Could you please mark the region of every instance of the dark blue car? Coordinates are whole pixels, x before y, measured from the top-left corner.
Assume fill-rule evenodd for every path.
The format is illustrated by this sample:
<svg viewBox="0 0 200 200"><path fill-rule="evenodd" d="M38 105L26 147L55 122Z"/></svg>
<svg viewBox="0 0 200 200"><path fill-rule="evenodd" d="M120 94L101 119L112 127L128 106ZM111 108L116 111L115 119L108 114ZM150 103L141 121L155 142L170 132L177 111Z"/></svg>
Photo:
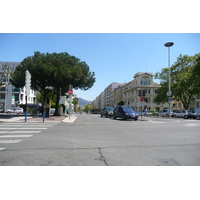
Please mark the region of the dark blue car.
<svg viewBox="0 0 200 200"><path fill-rule="evenodd" d="M123 120L130 119L134 119L135 121L138 120L138 113L131 108L132 107L124 106L117 106L116 108L115 106L113 113L113 117L114 119L118 118L122 118Z"/></svg>

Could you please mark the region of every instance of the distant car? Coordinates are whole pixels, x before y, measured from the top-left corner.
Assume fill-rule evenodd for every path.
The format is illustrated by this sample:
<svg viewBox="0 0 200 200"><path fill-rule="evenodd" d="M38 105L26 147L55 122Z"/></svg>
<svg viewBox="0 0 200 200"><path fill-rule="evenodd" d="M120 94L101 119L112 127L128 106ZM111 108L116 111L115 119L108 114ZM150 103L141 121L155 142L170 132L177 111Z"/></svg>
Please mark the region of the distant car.
<svg viewBox="0 0 200 200"><path fill-rule="evenodd" d="M150 111L147 111L147 115L150 116L155 116L156 115L156 111L154 110Z"/></svg>
<svg viewBox="0 0 200 200"><path fill-rule="evenodd" d="M11 108L6 111L6 113L10 113L23 114L23 108L18 107L16 108Z"/></svg>
<svg viewBox="0 0 200 200"><path fill-rule="evenodd" d="M4 108L0 108L0 113L4 113Z"/></svg>
<svg viewBox="0 0 200 200"><path fill-rule="evenodd" d="M115 106L113 113L113 117L114 119L118 118L122 118L123 120L130 119L134 119L135 121L138 120L138 113L131 108L132 107L124 106L117 106L116 108Z"/></svg>
<svg viewBox="0 0 200 200"><path fill-rule="evenodd" d="M54 115L55 111L55 108L51 108L50 110L50 114L53 115Z"/></svg>
<svg viewBox="0 0 200 200"><path fill-rule="evenodd" d="M169 117L171 115L172 117L173 113L171 110L169 115L169 109L165 109L162 111L158 111L156 114L156 116Z"/></svg>
<svg viewBox="0 0 200 200"><path fill-rule="evenodd" d="M195 119L197 114L196 113L194 110L189 110L191 111L185 110L176 110L178 111L174 111L172 115L174 117L180 117L186 119L191 118Z"/></svg>
<svg viewBox="0 0 200 200"><path fill-rule="evenodd" d="M198 120L200 120L200 113L197 113L196 118Z"/></svg>
<svg viewBox="0 0 200 200"><path fill-rule="evenodd" d="M148 110L140 110L139 112L138 110L138 115L141 116L146 116L148 112Z"/></svg>
<svg viewBox="0 0 200 200"><path fill-rule="evenodd" d="M114 108L112 107L104 107L101 112L101 117L105 116L106 117L112 117L113 116L113 112Z"/></svg>

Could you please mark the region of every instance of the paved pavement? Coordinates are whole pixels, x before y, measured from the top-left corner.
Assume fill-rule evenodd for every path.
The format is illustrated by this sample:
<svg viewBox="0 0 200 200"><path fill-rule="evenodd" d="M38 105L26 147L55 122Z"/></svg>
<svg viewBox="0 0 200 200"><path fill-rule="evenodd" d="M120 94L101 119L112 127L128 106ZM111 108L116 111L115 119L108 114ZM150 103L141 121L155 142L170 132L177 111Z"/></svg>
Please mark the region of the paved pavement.
<svg viewBox="0 0 200 200"><path fill-rule="evenodd" d="M45 118L44 121L42 117L33 117L31 116L27 118L27 122L39 122L44 123L48 122L49 124L49 122L66 123L73 123L76 119L77 117L74 115L66 116L62 115L64 116L50 116L49 118ZM0 122L25 122L25 116L21 116L23 117L14 117L7 119L0 119Z"/></svg>

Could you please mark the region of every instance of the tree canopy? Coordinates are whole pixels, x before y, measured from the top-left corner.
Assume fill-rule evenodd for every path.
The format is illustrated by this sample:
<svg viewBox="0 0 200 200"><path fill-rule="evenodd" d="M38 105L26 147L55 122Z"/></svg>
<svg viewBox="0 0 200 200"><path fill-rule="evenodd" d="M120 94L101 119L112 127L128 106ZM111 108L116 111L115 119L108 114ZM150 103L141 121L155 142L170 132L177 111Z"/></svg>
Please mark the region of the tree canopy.
<svg viewBox="0 0 200 200"><path fill-rule="evenodd" d="M200 94L200 53L193 56L184 55L180 54L175 63L170 68L171 80L171 84L172 96L174 100L180 101L182 102L185 109L189 109L190 102L193 97ZM155 103L163 103L168 101L168 98L166 94L168 90L168 77L169 69L167 68L163 68L161 73L157 72L155 76L155 78L157 78L161 79L161 86L158 90L158 94L154 100Z"/></svg>
<svg viewBox="0 0 200 200"><path fill-rule="evenodd" d="M12 84L17 87L21 87L25 86L25 71L29 70L31 77L31 89L39 91L43 95L44 99L46 98L50 88L54 91L56 95L56 106L55 115L58 115L58 110L59 102L61 94L64 95L68 90L68 86L71 84L75 90L76 89L87 90L92 87L95 81L95 73L90 71L89 67L86 62L82 61L74 56L72 56L65 52L61 53L46 53L34 52L34 55L28 57L24 59L16 69L12 75Z"/></svg>

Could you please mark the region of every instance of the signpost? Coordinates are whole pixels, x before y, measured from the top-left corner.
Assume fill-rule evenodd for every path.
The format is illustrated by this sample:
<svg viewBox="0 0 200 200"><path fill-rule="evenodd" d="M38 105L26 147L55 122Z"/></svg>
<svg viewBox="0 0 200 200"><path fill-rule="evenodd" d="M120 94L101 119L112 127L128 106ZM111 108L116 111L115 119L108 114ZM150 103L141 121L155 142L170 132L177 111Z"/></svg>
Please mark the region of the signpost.
<svg viewBox="0 0 200 200"><path fill-rule="evenodd" d="M141 103L141 112L142 110L142 102L144 101L144 97L140 97ZM142 112L141 114L141 120L142 118Z"/></svg>
<svg viewBox="0 0 200 200"><path fill-rule="evenodd" d="M70 83L68 93L70 96L70 100L68 101L69 105L69 112L68 110L69 114L69 120L70 118L71 107L72 99L73 90L72 89L73 87Z"/></svg>
<svg viewBox="0 0 200 200"><path fill-rule="evenodd" d="M26 70L25 79L25 91L26 95L25 98L26 102L25 111L25 122L27 122L28 109L27 102L27 98L29 94L30 96L30 91L31 79L31 75L28 70Z"/></svg>
<svg viewBox="0 0 200 200"><path fill-rule="evenodd" d="M73 90L68 90L68 94L71 94L69 95L73 94Z"/></svg>
<svg viewBox="0 0 200 200"><path fill-rule="evenodd" d="M14 106L15 102L15 96L12 96L12 103Z"/></svg>

